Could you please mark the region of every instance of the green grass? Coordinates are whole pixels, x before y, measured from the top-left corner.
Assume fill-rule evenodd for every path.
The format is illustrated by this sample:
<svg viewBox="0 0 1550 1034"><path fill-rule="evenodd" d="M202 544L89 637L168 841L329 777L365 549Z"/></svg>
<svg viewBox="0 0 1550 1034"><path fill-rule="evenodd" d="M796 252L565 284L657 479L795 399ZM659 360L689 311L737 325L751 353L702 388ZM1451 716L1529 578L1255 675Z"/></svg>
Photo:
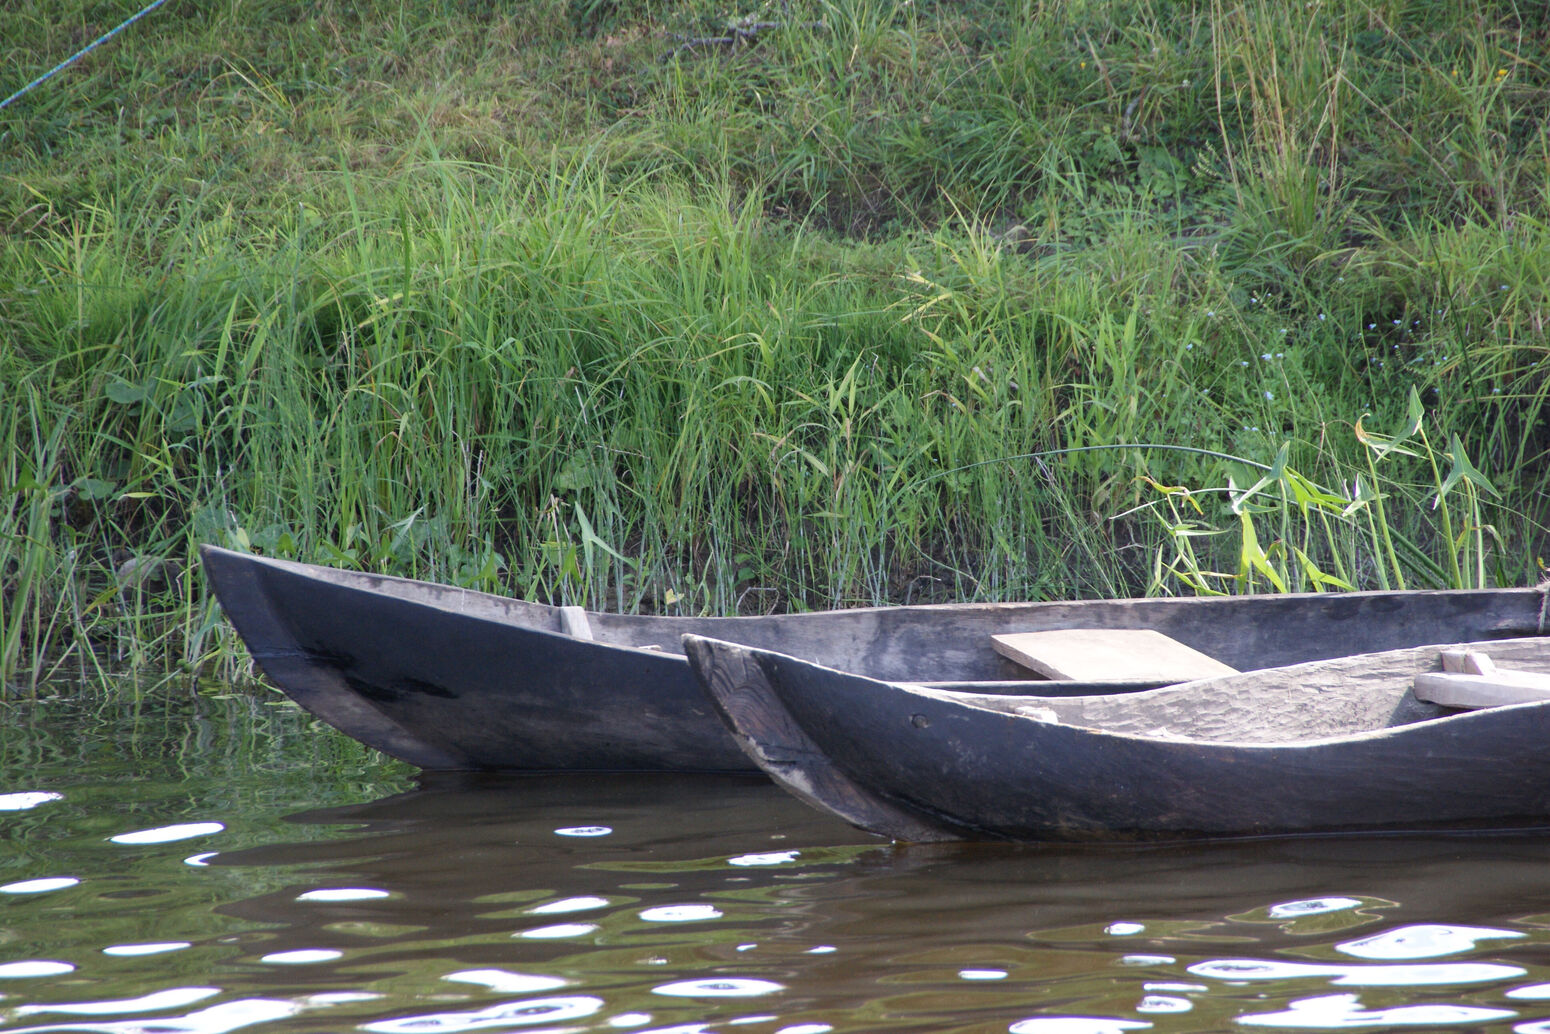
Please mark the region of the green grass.
<svg viewBox="0 0 1550 1034"><path fill-rule="evenodd" d="M1550 222L1545 221L1550 21L1539 4L1335 0L1304 6L1104 0L1059 5L842 1L732 10L705 3L179 0L0 113L0 669L13 685L55 673L193 667L234 674L246 664L192 560L201 541L614 609L730 613L906 601L1528 582L1546 553L1550 432ZM19 84L139 8L126 0L24 1L0 11L0 47ZM746 15L780 23L738 46L683 46Z"/></svg>

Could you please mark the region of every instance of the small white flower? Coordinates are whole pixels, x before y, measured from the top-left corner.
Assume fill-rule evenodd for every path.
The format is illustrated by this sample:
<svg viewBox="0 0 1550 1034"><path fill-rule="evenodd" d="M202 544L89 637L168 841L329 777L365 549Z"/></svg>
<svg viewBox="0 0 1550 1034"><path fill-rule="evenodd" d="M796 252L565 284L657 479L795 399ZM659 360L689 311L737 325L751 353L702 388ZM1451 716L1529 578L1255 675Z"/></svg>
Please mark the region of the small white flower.
<svg viewBox="0 0 1550 1034"><path fill-rule="evenodd" d="M1273 401L1274 399L1274 395L1272 391L1266 390L1264 393L1266 399Z"/></svg>

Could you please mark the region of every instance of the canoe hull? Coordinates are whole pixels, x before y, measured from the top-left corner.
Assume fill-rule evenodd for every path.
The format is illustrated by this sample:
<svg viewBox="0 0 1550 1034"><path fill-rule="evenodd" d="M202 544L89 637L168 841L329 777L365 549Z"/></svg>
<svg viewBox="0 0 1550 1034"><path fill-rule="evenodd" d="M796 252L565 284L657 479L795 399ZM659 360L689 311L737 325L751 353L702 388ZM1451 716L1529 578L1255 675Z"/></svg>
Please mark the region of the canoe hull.
<svg viewBox="0 0 1550 1034"><path fill-rule="evenodd" d="M969 688L989 682L1003 692L1050 694L1138 688L1033 681L988 647L991 633L1069 627L1154 628L1241 669L1429 641L1443 627L1475 640L1523 635L1537 623L1541 596L1530 590L1129 600L872 608L827 613L720 619L588 614L595 640L564 634L558 608L440 585L268 559L206 546L201 559L222 606L265 675L306 709L351 737L425 769L753 771L754 765L729 739L681 655L682 634L708 635L820 660L828 665L887 678L923 678Z"/></svg>
<svg viewBox="0 0 1550 1034"><path fill-rule="evenodd" d="M747 771L753 767L727 738L679 656L594 643L480 614L444 610L426 603L323 581L295 581L282 571L255 565L236 565L217 576L223 606L264 674L304 708L344 733L388 754L427 769L535 769Z"/></svg>
<svg viewBox="0 0 1550 1034"><path fill-rule="evenodd" d="M790 657L704 639L687 643L690 660L735 737L772 777L798 796L867 830L902 840L997 839L1017 841L1275 835L1344 831L1550 823L1550 702L1493 708L1350 736L1289 745L1183 741L1122 735L968 706L963 701L813 665ZM1550 641L1529 648L1550 664ZM1436 649L1411 651L1416 666ZM1413 678L1413 667L1395 676Z"/></svg>

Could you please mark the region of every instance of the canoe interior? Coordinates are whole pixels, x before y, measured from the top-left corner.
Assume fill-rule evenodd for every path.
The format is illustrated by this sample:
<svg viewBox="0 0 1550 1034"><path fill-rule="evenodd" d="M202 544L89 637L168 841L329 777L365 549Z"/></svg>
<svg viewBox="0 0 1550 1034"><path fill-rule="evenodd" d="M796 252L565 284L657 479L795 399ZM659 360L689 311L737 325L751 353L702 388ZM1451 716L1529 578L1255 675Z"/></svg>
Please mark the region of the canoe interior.
<svg viewBox="0 0 1550 1034"><path fill-rule="evenodd" d="M1416 699L1413 689L1417 673L1441 671L1441 647L1423 647L1372 655L1346 657L1256 672L1251 676L1229 675L1133 694L1076 696L1032 699L1024 695L946 693L929 687L901 687L919 695L954 701L971 707L1108 733L1168 740L1264 745L1350 737L1458 714L1460 710ZM1528 638L1466 645L1486 653L1500 668L1550 674L1550 638Z"/></svg>

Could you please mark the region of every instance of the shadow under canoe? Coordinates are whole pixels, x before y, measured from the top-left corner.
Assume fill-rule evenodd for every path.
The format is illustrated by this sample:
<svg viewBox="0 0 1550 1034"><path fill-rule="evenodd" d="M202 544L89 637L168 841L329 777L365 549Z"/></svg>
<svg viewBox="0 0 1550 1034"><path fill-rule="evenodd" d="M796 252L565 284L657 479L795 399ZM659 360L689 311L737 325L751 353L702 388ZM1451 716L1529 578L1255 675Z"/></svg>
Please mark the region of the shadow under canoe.
<svg viewBox="0 0 1550 1034"><path fill-rule="evenodd" d="M224 610L266 676L303 707L344 734L426 769L747 771L755 768L719 723L681 653L680 636L693 633L784 652L878 678L932 683L946 689L1049 695L1137 690L1157 683L1073 683L1041 680L993 651L991 634L1065 628L1151 628L1242 670L1425 643L1443 636L1484 640L1532 634L1541 620L1542 594L1527 589L905 606L755 617L695 618L582 612L431 583L272 559L205 546L202 564Z"/></svg>

